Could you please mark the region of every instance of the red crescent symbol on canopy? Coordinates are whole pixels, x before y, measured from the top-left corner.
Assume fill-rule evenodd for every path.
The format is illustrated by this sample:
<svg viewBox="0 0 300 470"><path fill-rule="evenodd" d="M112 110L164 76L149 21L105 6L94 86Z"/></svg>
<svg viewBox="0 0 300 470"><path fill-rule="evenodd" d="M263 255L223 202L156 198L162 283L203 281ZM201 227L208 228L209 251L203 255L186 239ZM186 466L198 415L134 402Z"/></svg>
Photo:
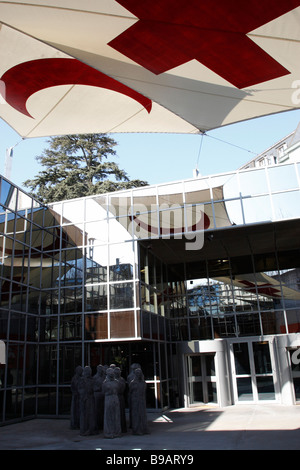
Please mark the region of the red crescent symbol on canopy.
<svg viewBox="0 0 300 470"><path fill-rule="evenodd" d="M32 118L27 109L26 104L29 97L35 93L46 88L61 85L86 85L109 89L130 97L138 102L150 113L152 106L152 101L129 87L93 68L75 59L63 58L46 58L25 62L17 65L6 71L1 78L5 85L5 101L18 111Z"/></svg>

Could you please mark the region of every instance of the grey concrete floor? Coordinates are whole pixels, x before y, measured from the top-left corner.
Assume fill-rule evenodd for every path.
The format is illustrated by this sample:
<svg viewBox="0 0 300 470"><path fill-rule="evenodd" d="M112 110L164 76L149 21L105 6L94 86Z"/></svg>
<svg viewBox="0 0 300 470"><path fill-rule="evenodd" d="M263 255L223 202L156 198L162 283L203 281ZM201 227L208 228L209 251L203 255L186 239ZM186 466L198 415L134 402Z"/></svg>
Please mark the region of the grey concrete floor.
<svg viewBox="0 0 300 470"><path fill-rule="evenodd" d="M80 436L79 431L70 429L69 419L35 419L0 427L0 450L105 450L109 451L158 450L176 451L201 450L300 450L300 406L266 405L240 405L223 408L204 406L188 409L169 410L164 413L148 413L148 417L150 434L139 436L132 435L130 431L118 438L112 439L105 439L101 433L93 436Z"/></svg>

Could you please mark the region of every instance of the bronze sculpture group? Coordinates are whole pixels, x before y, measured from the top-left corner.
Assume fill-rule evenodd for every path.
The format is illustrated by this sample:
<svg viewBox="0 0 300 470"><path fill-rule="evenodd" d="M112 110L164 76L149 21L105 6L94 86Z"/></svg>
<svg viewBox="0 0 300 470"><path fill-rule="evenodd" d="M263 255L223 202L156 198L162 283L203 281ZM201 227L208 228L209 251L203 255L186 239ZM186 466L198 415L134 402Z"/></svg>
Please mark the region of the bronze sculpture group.
<svg viewBox="0 0 300 470"><path fill-rule="evenodd" d="M109 367L98 364L96 374L92 377L92 370L90 366L81 367L77 366L71 384L72 397L71 408L71 429L80 429L80 435L84 436L97 434L103 432L104 438L113 438L118 437L127 432L127 428L125 406L125 393L128 389L129 425L133 434L138 435L149 434L147 419L146 402L146 385L143 373L139 364L132 364L131 369L126 381L121 375L121 369L112 363Z"/></svg>

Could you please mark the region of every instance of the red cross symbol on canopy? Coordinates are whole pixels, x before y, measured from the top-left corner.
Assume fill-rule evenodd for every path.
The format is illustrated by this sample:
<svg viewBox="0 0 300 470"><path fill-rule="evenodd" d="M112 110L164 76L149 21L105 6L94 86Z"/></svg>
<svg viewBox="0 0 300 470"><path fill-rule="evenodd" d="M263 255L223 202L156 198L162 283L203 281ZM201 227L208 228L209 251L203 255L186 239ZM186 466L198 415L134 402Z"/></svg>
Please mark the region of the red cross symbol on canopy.
<svg viewBox="0 0 300 470"><path fill-rule="evenodd" d="M265 24L300 6L300 0L287 0L283 1L265 0L249 0L245 1L237 0L162 0L158 1L148 0L116 0L139 19L136 23L112 40L109 45L129 58L155 74L160 74L189 61L195 59L238 88L246 87L280 77L290 72L280 64L246 35L248 33Z"/></svg>

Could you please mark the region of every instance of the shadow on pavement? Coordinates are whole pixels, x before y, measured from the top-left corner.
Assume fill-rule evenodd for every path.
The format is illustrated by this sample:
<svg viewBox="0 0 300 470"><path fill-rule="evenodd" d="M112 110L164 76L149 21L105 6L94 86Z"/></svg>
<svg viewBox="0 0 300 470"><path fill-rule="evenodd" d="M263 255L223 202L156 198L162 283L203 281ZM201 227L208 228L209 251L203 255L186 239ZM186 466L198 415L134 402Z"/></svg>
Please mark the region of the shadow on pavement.
<svg viewBox="0 0 300 470"><path fill-rule="evenodd" d="M146 450L150 451L169 450L180 452L191 450L300 450L300 410L294 407L254 408L233 408L225 409L204 407L197 409L189 409L169 410L164 413L148 413L148 419L150 433L142 436L132 435L130 430L119 438L113 439L105 439L101 433L93 436L81 436L78 430L71 430L69 419L35 419L0 427L0 450L106 450L115 452L119 450Z"/></svg>

